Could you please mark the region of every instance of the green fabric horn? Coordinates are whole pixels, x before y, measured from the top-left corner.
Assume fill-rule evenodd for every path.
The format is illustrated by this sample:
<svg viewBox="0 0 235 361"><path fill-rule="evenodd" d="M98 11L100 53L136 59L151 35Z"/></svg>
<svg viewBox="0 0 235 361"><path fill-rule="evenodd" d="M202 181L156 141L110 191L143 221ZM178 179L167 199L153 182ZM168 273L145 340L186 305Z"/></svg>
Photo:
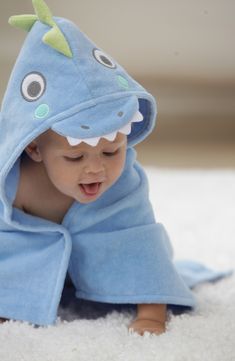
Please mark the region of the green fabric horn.
<svg viewBox="0 0 235 361"><path fill-rule="evenodd" d="M42 41L46 44L68 57L72 58L72 53L69 45L65 37L54 20L50 11L50 10L44 0L32 0L33 5L36 15L21 15L11 16L8 21L10 25L20 28L29 32L36 21L38 20L52 28L43 36Z"/></svg>

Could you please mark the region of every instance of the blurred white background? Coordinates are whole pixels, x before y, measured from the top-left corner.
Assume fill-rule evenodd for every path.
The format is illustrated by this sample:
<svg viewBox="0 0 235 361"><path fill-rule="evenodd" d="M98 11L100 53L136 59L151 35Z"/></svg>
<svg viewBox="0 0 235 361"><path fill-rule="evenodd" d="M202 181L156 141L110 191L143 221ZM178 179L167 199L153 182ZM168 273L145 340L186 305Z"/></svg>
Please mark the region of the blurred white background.
<svg viewBox="0 0 235 361"><path fill-rule="evenodd" d="M152 0L139 1L135 0L98 0L68 0L64 1L46 0L54 16L67 17L73 21L101 48L115 59L139 82L156 97L158 106L158 117L157 126L151 136L137 147L138 158L143 164L164 167L178 167L235 168L235 49L234 45L235 25L234 17L235 5L234 0L197 0L178 0L174 1ZM30 0L10 0L0 3L0 40L1 44L0 57L0 94L2 98L12 67L26 35L23 30L15 29L8 25L8 19L10 15L33 13L33 8Z"/></svg>

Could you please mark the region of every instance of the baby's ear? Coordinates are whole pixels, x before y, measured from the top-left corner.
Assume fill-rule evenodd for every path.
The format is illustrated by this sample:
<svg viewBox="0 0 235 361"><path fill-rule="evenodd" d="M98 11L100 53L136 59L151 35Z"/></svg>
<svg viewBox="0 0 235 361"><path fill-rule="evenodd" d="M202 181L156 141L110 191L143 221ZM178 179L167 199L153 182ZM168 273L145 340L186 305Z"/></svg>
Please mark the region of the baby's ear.
<svg viewBox="0 0 235 361"><path fill-rule="evenodd" d="M41 152L40 151L38 145L36 141L32 141L32 142L28 144L28 146L24 149L28 156L33 160L37 162L41 162L42 160Z"/></svg>

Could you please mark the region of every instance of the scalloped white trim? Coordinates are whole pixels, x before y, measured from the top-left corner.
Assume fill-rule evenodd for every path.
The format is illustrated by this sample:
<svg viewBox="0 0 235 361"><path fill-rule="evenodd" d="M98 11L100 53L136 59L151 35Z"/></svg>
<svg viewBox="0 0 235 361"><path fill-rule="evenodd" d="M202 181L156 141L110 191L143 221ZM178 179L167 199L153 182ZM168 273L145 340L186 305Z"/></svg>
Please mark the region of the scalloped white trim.
<svg viewBox="0 0 235 361"><path fill-rule="evenodd" d="M68 136L66 138L68 142L71 146L75 146L81 143L82 142L84 142L91 146L96 146L101 138L104 138L110 141L113 141L116 137L118 132L127 135L131 133L131 127L132 123L137 122L139 122L143 120L143 115L138 111L137 111L129 122L118 130L114 132L98 137L79 139L81 138L75 138Z"/></svg>

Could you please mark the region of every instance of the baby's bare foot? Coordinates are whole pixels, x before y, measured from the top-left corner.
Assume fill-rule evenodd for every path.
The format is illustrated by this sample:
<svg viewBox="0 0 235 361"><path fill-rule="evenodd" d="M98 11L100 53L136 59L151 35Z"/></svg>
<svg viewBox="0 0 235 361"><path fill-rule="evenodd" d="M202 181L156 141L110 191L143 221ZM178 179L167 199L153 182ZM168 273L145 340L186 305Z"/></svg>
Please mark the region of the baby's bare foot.
<svg viewBox="0 0 235 361"><path fill-rule="evenodd" d="M131 331L137 332L138 334L143 335L145 331L155 334L159 335L165 332L165 324L155 320L149 319L145 319L137 318L128 326L128 330Z"/></svg>

